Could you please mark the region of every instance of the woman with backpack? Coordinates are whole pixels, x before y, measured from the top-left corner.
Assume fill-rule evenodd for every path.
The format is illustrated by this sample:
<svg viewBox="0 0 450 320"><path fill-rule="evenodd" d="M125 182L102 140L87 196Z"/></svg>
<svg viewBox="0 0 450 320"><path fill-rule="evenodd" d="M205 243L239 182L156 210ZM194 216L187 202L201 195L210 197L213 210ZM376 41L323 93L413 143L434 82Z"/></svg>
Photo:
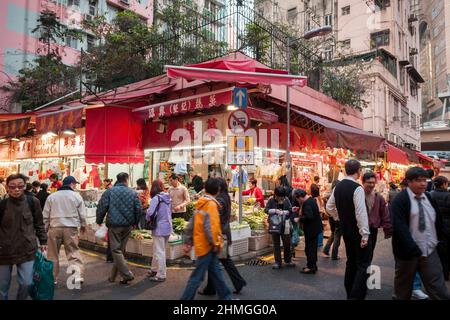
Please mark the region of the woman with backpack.
<svg viewBox="0 0 450 320"><path fill-rule="evenodd" d="M274 196L270 198L265 208L265 212L269 215L269 231L272 235L275 259L276 263L271 267L274 269L279 269L282 267L281 248L281 240L283 241L284 253L284 260L287 267L295 267L295 264L291 261L292 257L291 248L291 236L292 226L294 222L294 214L292 211L292 206L286 194L286 190L281 186L275 188L274 192Z"/></svg>
<svg viewBox="0 0 450 320"><path fill-rule="evenodd" d="M164 191L164 183L160 180L155 180L152 184L150 193L151 197L150 205L147 211L146 220L153 223L154 228L152 229L153 245L153 252L151 268L149 275L151 281L161 282L166 280L166 248L168 244L168 240L173 230L172 228L171 209L171 200L169 194Z"/></svg>

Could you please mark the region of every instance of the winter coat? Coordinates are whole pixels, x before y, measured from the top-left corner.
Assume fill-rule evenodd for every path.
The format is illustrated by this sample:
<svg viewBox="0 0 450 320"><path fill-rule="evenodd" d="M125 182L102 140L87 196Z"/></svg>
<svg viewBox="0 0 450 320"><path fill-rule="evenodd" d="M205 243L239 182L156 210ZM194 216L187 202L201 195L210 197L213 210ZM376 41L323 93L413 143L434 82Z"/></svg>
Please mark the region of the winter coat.
<svg viewBox="0 0 450 320"><path fill-rule="evenodd" d="M219 213L221 226L222 234L226 235L227 239L227 246L231 245L232 241L230 224L231 214L231 202L230 198L223 194L220 194L216 196L216 200L218 201L219 205Z"/></svg>
<svg viewBox="0 0 450 320"><path fill-rule="evenodd" d="M99 201L96 213L96 221L99 225L103 223L106 214L108 213L106 220L107 227L128 227L137 225L142 213L141 204L136 192L123 183L116 183L114 187L105 191Z"/></svg>
<svg viewBox="0 0 450 320"><path fill-rule="evenodd" d="M152 232L153 235L163 237L170 236L173 230L172 226L171 211L171 199L169 193L162 192L152 198L150 202L150 205L147 211L146 218L148 220L156 214L156 228Z"/></svg>
<svg viewBox="0 0 450 320"><path fill-rule="evenodd" d="M271 197L268 201L265 208L265 212L270 216L272 214L268 212L272 209L277 209L285 211L289 211L286 217L287 218L291 220L291 224L293 225L295 216L295 214L292 210L292 206L290 201L286 196L282 204L279 204L274 197ZM282 230L283 235L285 231L286 230Z"/></svg>
<svg viewBox="0 0 450 320"><path fill-rule="evenodd" d="M13 265L35 260L34 256L37 250L37 242L36 237L39 241L40 245L46 245L47 241L47 235L45 229L41 208L38 199L34 197L29 197L33 202L34 212L31 210L30 205L25 195L19 198L14 198L10 197L4 200L4 213L0 222L0 265Z"/></svg>
<svg viewBox="0 0 450 320"><path fill-rule="evenodd" d="M64 186L54 193L50 195L47 199L43 212L44 223L47 229L50 227L52 228L63 227L86 227L86 211L83 199L80 194L74 191L69 187Z"/></svg>
<svg viewBox="0 0 450 320"><path fill-rule="evenodd" d="M299 221L303 223L303 230L306 238L314 238L320 234L323 230L322 220L320 212L315 198L309 198L302 204L302 215Z"/></svg>
<svg viewBox="0 0 450 320"><path fill-rule="evenodd" d="M216 199L210 195L207 194L198 200L195 206L196 209L193 218L193 231L192 238L196 255L199 257L204 256L211 252L214 246L222 247L222 236L219 212L219 205Z"/></svg>
<svg viewBox="0 0 450 320"><path fill-rule="evenodd" d="M46 201L50 194L48 191L45 191L41 189L37 194L36 197L39 199L42 210L45 206Z"/></svg>
<svg viewBox="0 0 450 320"><path fill-rule="evenodd" d="M447 238L450 238L450 192L447 191L442 189L435 189L431 194L432 197L436 202L442 217L443 223L443 231Z"/></svg>

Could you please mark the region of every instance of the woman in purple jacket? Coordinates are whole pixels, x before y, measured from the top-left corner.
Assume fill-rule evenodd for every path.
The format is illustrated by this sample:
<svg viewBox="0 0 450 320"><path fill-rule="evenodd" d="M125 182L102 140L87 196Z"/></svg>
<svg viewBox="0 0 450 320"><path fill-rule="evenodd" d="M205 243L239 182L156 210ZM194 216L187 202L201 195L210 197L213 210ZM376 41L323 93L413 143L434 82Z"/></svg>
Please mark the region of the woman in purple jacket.
<svg viewBox="0 0 450 320"><path fill-rule="evenodd" d="M147 222L156 214L156 228L152 230L153 244L153 253L150 276L150 280L160 282L165 281L166 277L166 247L168 244L168 239L172 232L171 205L171 200L169 194L164 191L164 183L160 180L153 181L150 193L151 197L150 205L146 215Z"/></svg>

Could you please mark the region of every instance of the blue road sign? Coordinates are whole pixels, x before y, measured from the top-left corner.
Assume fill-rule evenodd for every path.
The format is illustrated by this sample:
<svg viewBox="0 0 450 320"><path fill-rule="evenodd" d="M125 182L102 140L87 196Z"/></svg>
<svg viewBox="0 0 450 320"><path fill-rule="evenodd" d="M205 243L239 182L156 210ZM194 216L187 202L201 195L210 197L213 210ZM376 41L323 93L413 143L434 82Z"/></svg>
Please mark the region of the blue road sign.
<svg viewBox="0 0 450 320"><path fill-rule="evenodd" d="M244 109L247 107L248 101L248 95L247 88L240 88L236 87L233 91L233 104L237 107L243 109Z"/></svg>

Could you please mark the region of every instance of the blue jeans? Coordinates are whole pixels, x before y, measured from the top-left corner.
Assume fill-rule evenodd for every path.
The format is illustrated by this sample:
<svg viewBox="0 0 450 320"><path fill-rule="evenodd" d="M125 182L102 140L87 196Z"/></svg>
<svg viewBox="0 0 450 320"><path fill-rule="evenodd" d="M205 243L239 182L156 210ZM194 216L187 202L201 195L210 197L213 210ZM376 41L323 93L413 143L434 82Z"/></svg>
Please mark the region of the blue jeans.
<svg viewBox="0 0 450 320"><path fill-rule="evenodd" d="M323 241L324 237L323 236L323 232L321 232L318 236L318 247L322 247L323 245Z"/></svg>
<svg viewBox="0 0 450 320"><path fill-rule="evenodd" d="M33 272L34 260L20 264L16 265L17 271L17 281L19 285L16 300L26 300L29 294L29 287L31 286L33 278ZM8 300L8 293L10 288L12 273L13 265L0 265L0 300Z"/></svg>
<svg viewBox="0 0 450 320"><path fill-rule="evenodd" d="M203 281L206 272L208 272L209 277L213 282L214 287L219 295L219 299L224 300L231 300L231 293L224 280L222 272L220 268L218 256L211 252L206 255L197 258L196 263L196 267L192 273L188 281L187 286L180 300L193 300L199 287Z"/></svg>
<svg viewBox="0 0 450 320"><path fill-rule="evenodd" d="M421 290L422 288L422 283L421 278L419 272L416 272L413 284L413 290Z"/></svg>

